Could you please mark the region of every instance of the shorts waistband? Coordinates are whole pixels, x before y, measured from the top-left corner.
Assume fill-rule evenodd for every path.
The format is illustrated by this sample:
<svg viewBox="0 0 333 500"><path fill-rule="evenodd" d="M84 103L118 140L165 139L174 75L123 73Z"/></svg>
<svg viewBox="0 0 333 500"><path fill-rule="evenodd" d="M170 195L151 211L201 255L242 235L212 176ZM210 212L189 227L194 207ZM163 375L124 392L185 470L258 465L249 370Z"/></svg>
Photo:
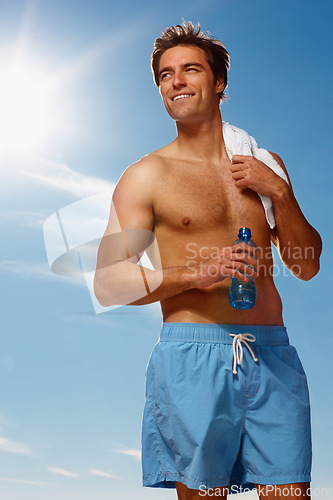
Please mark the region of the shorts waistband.
<svg viewBox="0 0 333 500"><path fill-rule="evenodd" d="M161 330L159 341L195 341L200 342L233 344L233 337L229 333L235 335L248 333L254 335L256 339L254 343L258 345L289 345L289 340L286 328L282 326L250 325L220 324L204 323L163 322Z"/></svg>

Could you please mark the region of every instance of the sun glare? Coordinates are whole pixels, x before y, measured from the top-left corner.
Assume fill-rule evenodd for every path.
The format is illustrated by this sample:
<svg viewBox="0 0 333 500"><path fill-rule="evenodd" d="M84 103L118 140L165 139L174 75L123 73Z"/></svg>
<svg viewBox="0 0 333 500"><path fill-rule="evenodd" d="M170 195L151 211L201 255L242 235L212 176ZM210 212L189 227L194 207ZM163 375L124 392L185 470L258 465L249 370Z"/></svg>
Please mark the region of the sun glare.
<svg viewBox="0 0 333 500"><path fill-rule="evenodd" d="M55 114L52 103L51 88L50 81L37 65L29 61L23 59L0 65L0 154L11 153L24 154L41 150L47 141L55 122Z"/></svg>

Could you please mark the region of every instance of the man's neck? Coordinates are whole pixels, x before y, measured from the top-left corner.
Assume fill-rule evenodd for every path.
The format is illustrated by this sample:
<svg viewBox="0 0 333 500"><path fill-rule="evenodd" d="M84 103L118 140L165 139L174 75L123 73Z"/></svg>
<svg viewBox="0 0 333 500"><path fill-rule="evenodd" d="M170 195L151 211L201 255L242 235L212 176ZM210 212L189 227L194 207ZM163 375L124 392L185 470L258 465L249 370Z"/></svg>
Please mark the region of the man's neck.
<svg viewBox="0 0 333 500"><path fill-rule="evenodd" d="M217 163L228 158L226 152L222 130L222 120L220 112L209 120L203 122L188 124L177 122L177 138L174 142L174 144L178 150L179 156L188 159L207 161Z"/></svg>

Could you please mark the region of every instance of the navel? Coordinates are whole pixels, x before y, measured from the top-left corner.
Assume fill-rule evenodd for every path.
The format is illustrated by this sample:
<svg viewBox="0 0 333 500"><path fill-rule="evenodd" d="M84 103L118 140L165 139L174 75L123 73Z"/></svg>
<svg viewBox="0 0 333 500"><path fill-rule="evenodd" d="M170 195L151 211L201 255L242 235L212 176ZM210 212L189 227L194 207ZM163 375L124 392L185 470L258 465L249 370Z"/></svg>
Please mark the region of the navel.
<svg viewBox="0 0 333 500"><path fill-rule="evenodd" d="M191 220L189 217L184 217L181 222L183 222L181 223L185 226L188 226L190 224Z"/></svg>

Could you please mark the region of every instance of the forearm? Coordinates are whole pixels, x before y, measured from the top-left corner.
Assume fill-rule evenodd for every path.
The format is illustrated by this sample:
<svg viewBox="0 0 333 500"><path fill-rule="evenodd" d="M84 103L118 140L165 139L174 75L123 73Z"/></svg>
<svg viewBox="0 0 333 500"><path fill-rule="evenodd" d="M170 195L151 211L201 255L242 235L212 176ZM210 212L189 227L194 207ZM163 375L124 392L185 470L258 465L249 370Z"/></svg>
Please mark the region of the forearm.
<svg viewBox="0 0 333 500"><path fill-rule="evenodd" d="M206 288L215 283L223 280L230 276L245 281L249 280L248 276L256 277L257 271L256 249L243 243L221 248L217 255L192 266L180 266L168 267L161 270L153 270L145 268L130 260L126 259L115 261L108 266L99 264L96 270L94 280L94 289L96 297L102 306L107 307L114 305L142 305L164 300L194 288Z"/></svg>
<svg viewBox="0 0 333 500"><path fill-rule="evenodd" d="M297 277L304 280L309 280L318 273L320 265L319 262L322 246L321 238L317 231L310 225L304 216L290 187L284 182L272 196L274 207L276 226L273 232L276 245L278 248L283 262Z"/></svg>
<svg viewBox="0 0 333 500"><path fill-rule="evenodd" d="M194 279L193 270L185 266L170 267L162 270L152 270L133 263L127 260L123 260L115 263L105 268L97 270L95 274L94 287L96 297L102 306L107 307L114 305L143 305L163 300L183 292L195 286Z"/></svg>

